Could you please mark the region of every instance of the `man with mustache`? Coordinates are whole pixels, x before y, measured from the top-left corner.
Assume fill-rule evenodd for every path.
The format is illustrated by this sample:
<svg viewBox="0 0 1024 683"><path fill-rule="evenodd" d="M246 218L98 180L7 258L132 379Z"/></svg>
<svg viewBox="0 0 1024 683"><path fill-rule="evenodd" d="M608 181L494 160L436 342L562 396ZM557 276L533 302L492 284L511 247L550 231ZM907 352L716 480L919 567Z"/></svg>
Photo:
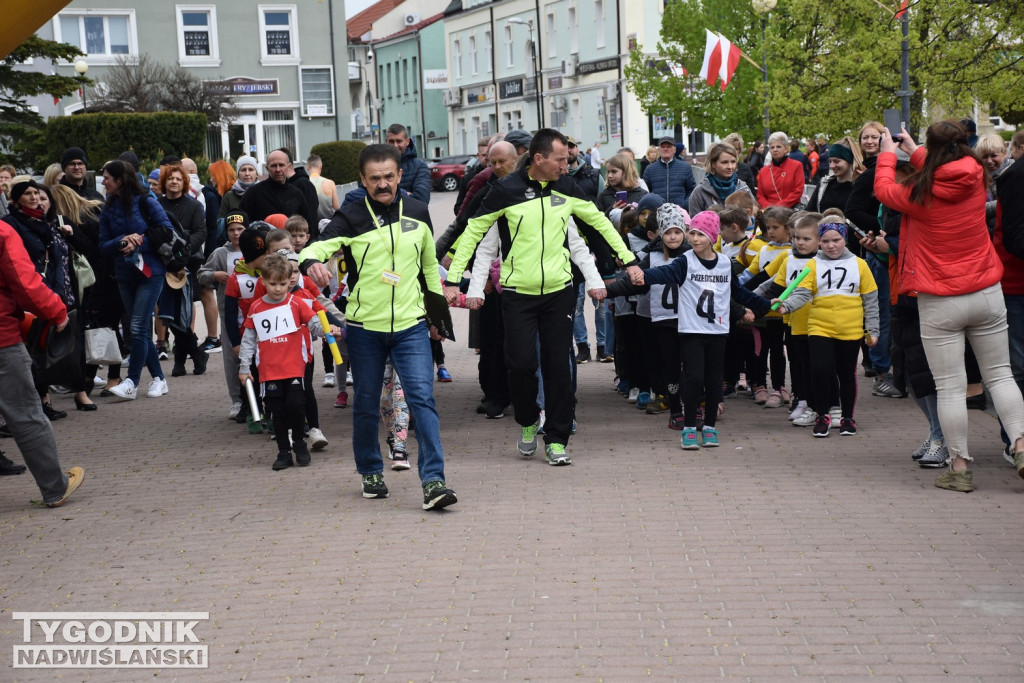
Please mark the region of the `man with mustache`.
<svg viewBox="0 0 1024 683"><path fill-rule="evenodd" d="M383 463L379 441L380 398L386 360L390 359L401 380L408 406L415 421L424 509L440 509L458 502L455 494L445 483L439 420L433 394L433 366L424 299L425 290L442 295L428 206L410 196L398 196L402 175L400 151L391 145L376 144L365 147L359 156L360 180L367 193L361 201L352 201L340 207L317 241L300 252L300 269L319 286L325 287L331 275L323 263L341 249L348 275L347 338L353 377L353 451L357 468L362 477L362 495L366 498L387 498L389 491L383 480Z"/></svg>

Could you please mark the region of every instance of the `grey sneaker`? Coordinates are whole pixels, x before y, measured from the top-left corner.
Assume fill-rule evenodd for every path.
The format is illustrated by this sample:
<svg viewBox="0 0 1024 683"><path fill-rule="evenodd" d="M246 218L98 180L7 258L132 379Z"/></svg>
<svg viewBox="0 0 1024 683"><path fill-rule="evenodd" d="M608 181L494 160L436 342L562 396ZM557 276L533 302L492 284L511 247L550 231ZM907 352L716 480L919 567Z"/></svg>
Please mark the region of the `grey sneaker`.
<svg viewBox="0 0 1024 683"><path fill-rule="evenodd" d="M423 487L424 497L423 510L438 510L457 503L457 497L454 491L447 487L443 481L434 481L426 483Z"/></svg>
<svg viewBox="0 0 1024 683"><path fill-rule="evenodd" d="M522 428L521 436L517 444L518 452L525 457L532 457L535 453L537 449L537 443L536 438L540 423L536 423Z"/></svg>
<svg viewBox="0 0 1024 683"><path fill-rule="evenodd" d="M924 455L929 449L932 443L931 438L925 440L913 451L911 455L912 459L916 461L921 459Z"/></svg>
<svg viewBox="0 0 1024 683"><path fill-rule="evenodd" d="M929 447L918 461L919 465L923 468L937 468L946 466L949 459L949 455L947 447L943 441L929 441Z"/></svg>
<svg viewBox="0 0 1024 683"><path fill-rule="evenodd" d="M571 465L572 463L570 456L566 451L564 445L556 443L546 445L545 454L549 465L558 466Z"/></svg>
<svg viewBox="0 0 1024 683"><path fill-rule="evenodd" d="M903 393L894 386L891 373L884 373L877 376L874 381L872 389L872 395L882 397L902 398Z"/></svg>
<svg viewBox="0 0 1024 683"><path fill-rule="evenodd" d="M792 421L791 425L798 427L812 427L815 425L818 416L816 412L808 408L806 411Z"/></svg>
<svg viewBox="0 0 1024 683"><path fill-rule="evenodd" d="M388 489L384 482L383 474L374 474L370 475L363 475L362 480L362 494L364 498L384 498L388 497Z"/></svg>

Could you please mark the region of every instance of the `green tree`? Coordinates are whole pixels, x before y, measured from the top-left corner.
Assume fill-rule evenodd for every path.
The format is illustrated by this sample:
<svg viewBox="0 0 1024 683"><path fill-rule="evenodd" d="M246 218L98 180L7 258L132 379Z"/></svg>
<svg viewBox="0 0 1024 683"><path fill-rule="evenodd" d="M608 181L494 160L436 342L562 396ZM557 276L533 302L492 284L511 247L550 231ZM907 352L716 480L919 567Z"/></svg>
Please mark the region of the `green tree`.
<svg viewBox="0 0 1024 683"><path fill-rule="evenodd" d="M893 17L898 0L781 0L768 18L764 44L761 40L760 20L747 0L695 0L667 4L657 52L667 61L684 65L691 74L682 78L666 77L657 60L635 51L626 69L627 81L649 113L670 115L679 111L690 126L721 135L735 129L748 135L760 130L765 87L760 81L760 72L744 60L725 93L707 86L698 76L703 57L705 28L722 33L759 63L766 49L769 63L767 92L773 128L799 135L822 133L831 138L856 129L866 120L878 120L884 108L899 108L901 22ZM939 115L970 116L975 102L997 102L1009 111L1024 106L1024 1L1003 0L984 5L963 0L912 3L910 13L911 128L917 129Z"/></svg>
<svg viewBox="0 0 1024 683"><path fill-rule="evenodd" d="M14 67L32 58L49 62L58 61L70 61L82 54L75 46L43 39L33 35L0 62L0 158L20 169L31 168L36 156L41 150L45 123L40 115L29 108L27 98L47 94L57 98L72 95L82 84L75 78L18 69Z"/></svg>

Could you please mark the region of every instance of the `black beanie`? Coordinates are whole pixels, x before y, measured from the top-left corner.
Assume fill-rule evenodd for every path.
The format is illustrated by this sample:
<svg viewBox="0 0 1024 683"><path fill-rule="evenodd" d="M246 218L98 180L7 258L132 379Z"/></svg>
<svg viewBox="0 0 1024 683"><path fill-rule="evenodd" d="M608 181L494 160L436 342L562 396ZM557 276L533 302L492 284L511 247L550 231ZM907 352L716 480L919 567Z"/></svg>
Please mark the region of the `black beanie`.
<svg viewBox="0 0 1024 683"><path fill-rule="evenodd" d="M250 228L243 231L239 238L239 246L244 261L248 264L255 260L267 252L267 248L264 234L257 230Z"/></svg>
<svg viewBox="0 0 1024 683"><path fill-rule="evenodd" d="M76 147L71 147L64 150L61 157L61 169L64 170L72 161L79 160L83 161L88 168L89 163L85 152L82 148Z"/></svg>
<svg viewBox="0 0 1024 683"><path fill-rule="evenodd" d="M140 171L140 161L138 157L134 152L129 150L124 152L119 155L118 159L130 165L136 173Z"/></svg>

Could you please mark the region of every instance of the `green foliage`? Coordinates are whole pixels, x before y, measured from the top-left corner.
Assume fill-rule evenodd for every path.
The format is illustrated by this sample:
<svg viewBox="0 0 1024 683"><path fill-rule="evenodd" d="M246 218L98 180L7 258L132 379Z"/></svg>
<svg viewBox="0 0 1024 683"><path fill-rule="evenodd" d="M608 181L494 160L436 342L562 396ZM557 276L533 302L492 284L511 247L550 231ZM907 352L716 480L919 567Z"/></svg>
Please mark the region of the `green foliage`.
<svg viewBox="0 0 1024 683"><path fill-rule="evenodd" d="M657 52L664 61L685 66L690 75L681 78L666 76L661 61L635 50L625 70L628 84L650 113L674 116L679 112L688 126L722 135L734 130L760 137L765 89L760 72L744 59L725 93L706 85L699 77L705 42L705 28L722 33L759 64L766 50L768 59L768 99L773 129L804 137L823 132L830 140L859 128L864 121L880 119L884 108L899 108L901 23L878 4L897 8L899 0L781 0L766 20L766 39L761 41L761 22L748 0L695 0L666 4ZM919 130L939 115L962 117L972 113L974 102L998 102L1000 112L1024 109L1024 2L998 2L983 6L964 0L911 3L909 31L911 91L911 128Z"/></svg>
<svg viewBox="0 0 1024 683"><path fill-rule="evenodd" d="M13 67L30 59L70 61L82 54L75 46L43 39L33 35L0 62L0 163L10 163L22 170L32 167L36 158L42 151L44 122L41 116L29 108L26 98L47 94L57 97L64 97L73 94L80 86L80 82L75 78L17 69Z"/></svg>
<svg viewBox="0 0 1024 683"><path fill-rule="evenodd" d="M311 149L311 153L320 156L323 162L323 168L322 175L340 184L358 181L359 177L358 157L365 144L359 141L336 141L314 145Z"/></svg>
<svg viewBox="0 0 1024 683"><path fill-rule="evenodd" d="M62 151L69 146L83 147L94 168L128 150L133 150L140 159L161 159L166 153L195 159L204 153L205 139L207 125L205 115L198 113L159 112L155 113L90 113L51 119L46 130L46 147L49 160L58 159Z"/></svg>

